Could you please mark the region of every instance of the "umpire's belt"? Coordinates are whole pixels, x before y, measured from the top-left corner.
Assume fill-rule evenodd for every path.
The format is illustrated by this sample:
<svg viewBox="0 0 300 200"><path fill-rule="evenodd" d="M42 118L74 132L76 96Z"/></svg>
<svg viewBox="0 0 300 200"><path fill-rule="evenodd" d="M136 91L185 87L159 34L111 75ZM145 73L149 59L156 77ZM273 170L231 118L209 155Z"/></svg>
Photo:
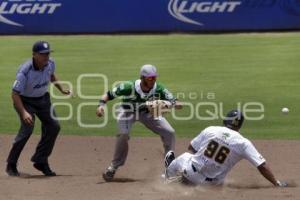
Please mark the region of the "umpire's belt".
<svg viewBox="0 0 300 200"><path fill-rule="evenodd" d="M207 177L206 176L205 181L211 182L215 179L211 178ZM194 172L197 173L198 173L198 172L195 166L193 164L191 165Z"/></svg>
<svg viewBox="0 0 300 200"><path fill-rule="evenodd" d="M29 97L20 95L21 99L26 100L40 100L44 98L45 96L49 96L49 94L47 91L44 95L37 97Z"/></svg>

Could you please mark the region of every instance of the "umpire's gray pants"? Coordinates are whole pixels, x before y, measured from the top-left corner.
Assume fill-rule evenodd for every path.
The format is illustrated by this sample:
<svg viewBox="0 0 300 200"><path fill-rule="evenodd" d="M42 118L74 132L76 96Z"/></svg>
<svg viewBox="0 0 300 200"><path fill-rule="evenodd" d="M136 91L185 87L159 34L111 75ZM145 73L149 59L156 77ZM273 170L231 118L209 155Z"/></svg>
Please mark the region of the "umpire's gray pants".
<svg viewBox="0 0 300 200"><path fill-rule="evenodd" d="M164 117L161 118L161 120L155 120L151 114L145 111L137 112L136 113L130 112L120 108L118 111L117 120L118 128L118 132L116 140L114 156L111 164L114 168L118 168L120 166L124 165L125 161L126 161L129 147L128 146L129 135L133 124L137 121L139 121L143 124L149 129L160 136L163 143L165 154L170 150L174 150L175 146L175 131Z"/></svg>

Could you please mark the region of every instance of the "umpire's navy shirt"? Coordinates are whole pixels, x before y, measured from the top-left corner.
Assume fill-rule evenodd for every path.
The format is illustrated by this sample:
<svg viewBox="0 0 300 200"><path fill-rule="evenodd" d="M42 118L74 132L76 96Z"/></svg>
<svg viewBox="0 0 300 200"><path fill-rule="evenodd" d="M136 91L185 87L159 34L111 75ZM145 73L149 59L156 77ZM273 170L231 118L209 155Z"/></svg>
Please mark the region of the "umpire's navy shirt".
<svg viewBox="0 0 300 200"><path fill-rule="evenodd" d="M55 68L55 64L53 60L49 59L47 66L46 66L41 70L34 68L32 59L31 59L20 65L16 75L16 79L13 85L13 89L12 90L19 94L19 95L27 97L41 97L47 92L49 83L51 79L51 75L54 74Z"/></svg>

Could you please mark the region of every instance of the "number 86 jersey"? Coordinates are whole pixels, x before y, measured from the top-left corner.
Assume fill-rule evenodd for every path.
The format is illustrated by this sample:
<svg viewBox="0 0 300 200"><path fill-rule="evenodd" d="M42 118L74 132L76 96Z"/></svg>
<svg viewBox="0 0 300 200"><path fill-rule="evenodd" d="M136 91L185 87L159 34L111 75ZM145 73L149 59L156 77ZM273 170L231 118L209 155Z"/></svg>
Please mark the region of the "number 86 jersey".
<svg viewBox="0 0 300 200"><path fill-rule="evenodd" d="M234 165L242 159L246 159L253 165L257 167L266 161L265 160L250 141L244 137L238 132L233 130L226 127L218 126L210 126L202 131L202 132L191 141L191 145L197 152L191 159L192 167L197 171L206 177L212 178L220 181L224 179L226 175L231 169Z"/></svg>

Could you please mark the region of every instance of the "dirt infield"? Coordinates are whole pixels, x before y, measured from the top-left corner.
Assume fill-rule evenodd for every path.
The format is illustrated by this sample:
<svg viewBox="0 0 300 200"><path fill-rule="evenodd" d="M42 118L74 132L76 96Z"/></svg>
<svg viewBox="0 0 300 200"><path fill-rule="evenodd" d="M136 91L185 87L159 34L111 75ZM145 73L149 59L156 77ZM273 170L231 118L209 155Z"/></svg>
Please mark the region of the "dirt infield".
<svg viewBox="0 0 300 200"><path fill-rule="evenodd" d="M22 177L8 177L5 172L5 160L13 138L12 136L0 135L0 157L1 161L0 170L0 199L35 200L39 199L44 200L97 200L101 199L106 200L180 200L203 199L207 200L228 199L250 200L259 199L267 200L300 199L300 191L297 185L300 181L300 141L256 140L254 143L267 160L277 177L293 183L294 187L284 188L275 188L260 175L257 170L244 160L236 166L227 177L225 186L221 188L187 187L174 185L164 185L160 177L163 170L163 151L161 142L159 138L132 138L130 142L130 151L126 165L117 172L115 182L106 183L102 180L101 173L109 163L112 156L114 144L114 137L99 137L59 136L54 151L50 159L51 166L59 176L47 178L43 176L33 168L30 158L39 139L39 136L33 136L25 147L20 159L18 169L22 173ZM177 139L176 154L184 152L189 142L189 139Z"/></svg>

